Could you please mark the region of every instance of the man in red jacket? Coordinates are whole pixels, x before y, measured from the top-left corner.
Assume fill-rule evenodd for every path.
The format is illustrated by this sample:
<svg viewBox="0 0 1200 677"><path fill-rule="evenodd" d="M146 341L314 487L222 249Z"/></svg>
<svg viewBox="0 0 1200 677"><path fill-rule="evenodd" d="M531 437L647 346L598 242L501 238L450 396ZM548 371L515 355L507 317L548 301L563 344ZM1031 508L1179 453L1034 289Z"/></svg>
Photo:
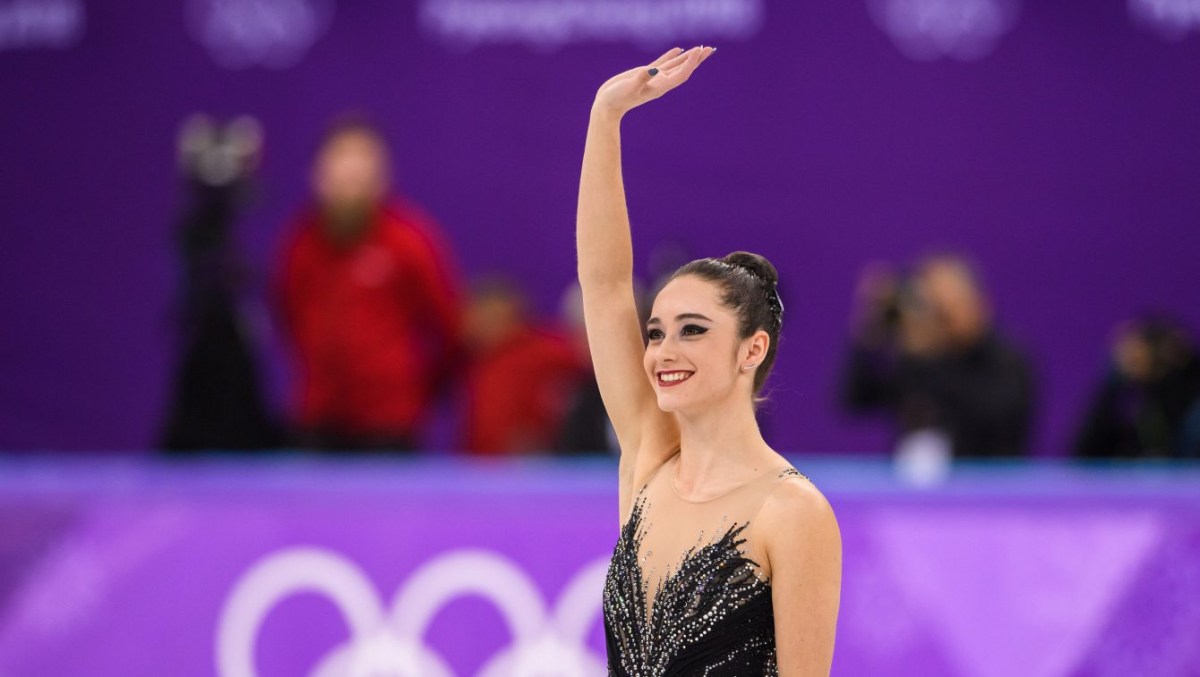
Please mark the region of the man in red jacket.
<svg viewBox="0 0 1200 677"><path fill-rule="evenodd" d="M334 126L319 148L312 177L316 204L301 215L284 255L281 285L284 320L295 347L299 374L294 398L301 445L331 449L411 449L418 443L417 434L436 394L450 376L460 350L461 310L456 274L439 240L436 227L413 207L388 197L390 169L387 145L380 132L369 124L354 120Z"/></svg>

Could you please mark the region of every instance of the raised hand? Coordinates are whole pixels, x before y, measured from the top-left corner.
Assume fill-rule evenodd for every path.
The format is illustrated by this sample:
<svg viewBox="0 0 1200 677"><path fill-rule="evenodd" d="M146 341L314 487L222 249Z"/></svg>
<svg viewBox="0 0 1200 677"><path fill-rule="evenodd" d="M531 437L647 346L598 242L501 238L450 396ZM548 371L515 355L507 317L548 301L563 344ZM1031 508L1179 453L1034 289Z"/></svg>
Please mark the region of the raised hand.
<svg viewBox="0 0 1200 677"><path fill-rule="evenodd" d="M592 107L582 163L576 228L578 268L589 347L600 393L620 446L619 483L621 524L631 515L635 487L641 486L679 445L679 431L674 415L658 408L655 393L643 369L644 342L641 323L634 299L632 242L621 169L620 122L626 111L659 97L686 81L700 64L713 53L714 48L698 47L688 50L672 49L651 63L616 75L599 88Z"/></svg>
<svg viewBox="0 0 1200 677"><path fill-rule="evenodd" d="M699 46L685 51L679 48L673 48L648 65L635 68L619 74L610 79L598 89L592 111L613 115L619 118L631 109L649 101L658 98L687 81L697 67L715 51L714 47Z"/></svg>

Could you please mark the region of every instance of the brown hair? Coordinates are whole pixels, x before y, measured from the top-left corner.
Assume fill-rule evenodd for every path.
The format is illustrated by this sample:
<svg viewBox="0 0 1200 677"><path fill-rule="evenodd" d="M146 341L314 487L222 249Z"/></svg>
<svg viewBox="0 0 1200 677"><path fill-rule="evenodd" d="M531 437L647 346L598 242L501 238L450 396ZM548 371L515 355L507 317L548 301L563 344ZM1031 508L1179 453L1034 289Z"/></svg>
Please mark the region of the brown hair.
<svg viewBox="0 0 1200 677"><path fill-rule="evenodd" d="M767 331L770 339L766 355L755 371L753 390L756 404L764 399L758 397L775 361L782 321L783 307L777 291L778 275L776 268L764 257L750 252L738 251L719 259L707 258L692 261L678 268L669 279L692 275L718 284L722 290L721 300L724 305L734 310L739 320L738 339L745 339L759 330Z"/></svg>
<svg viewBox="0 0 1200 677"><path fill-rule="evenodd" d="M366 114L356 111L341 114L332 121L318 140L317 149L318 154L324 151L335 142L347 136L360 136L368 139L379 147L386 157L389 153L389 146L386 136L380 126Z"/></svg>

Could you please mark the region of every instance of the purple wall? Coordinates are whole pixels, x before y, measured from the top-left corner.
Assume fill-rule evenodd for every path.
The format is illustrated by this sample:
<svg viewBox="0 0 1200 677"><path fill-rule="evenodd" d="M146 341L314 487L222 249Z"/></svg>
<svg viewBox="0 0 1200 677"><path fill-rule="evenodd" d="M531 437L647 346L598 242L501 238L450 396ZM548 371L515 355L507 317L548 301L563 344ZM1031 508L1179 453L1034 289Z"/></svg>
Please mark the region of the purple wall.
<svg viewBox="0 0 1200 677"><path fill-rule="evenodd" d="M910 60L880 29L881 2L724 2L729 14L660 38L577 34L563 45L451 44L438 35L456 6L480 15L479 0L390 3L298 2L330 21L308 52L278 52L292 67L224 68L188 31L186 6L201 14L209 2L143 2L85 3L76 43L45 49L33 29L12 29L13 2L0 9L0 225L0 447L140 449L151 443L163 411L173 355L168 312L176 275L170 234L182 196L174 176L173 147L176 126L191 111L256 114L267 130L264 191L241 230L253 264L269 270L287 218L304 199L312 143L330 119L351 106L374 112L395 143L401 186L442 222L467 272L507 271L525 281L546 313L573 276L573 208L586 113L592 92L611 72L643 61L675 42L713 42L721 51L683 91L633 114L627 123L626 174L640 262L657 242L677 241L698 257L741 248L767 252L782 270L789 316L769 433L782 450L879 451L886 439L882 428L851 426L832 400L857 270L870 259L906 259L934 247L960 248L981 262L1005 329L1032 352L1042 376L1037 446L1042 453L1062 452L1103 362L1113 324L1146 307L1164 308L1199 326L1196 214L1200 214L1200 36L1166 40L1119 2L1002 3L1012 29L994 39L994 52L974 59ZM268 378L280 391L286 374L273 338ZM639 6L693 8L704 3L646 1ZM444 23L418 24L419 7ZM897 0L896 7L947 4Z"/></svg>

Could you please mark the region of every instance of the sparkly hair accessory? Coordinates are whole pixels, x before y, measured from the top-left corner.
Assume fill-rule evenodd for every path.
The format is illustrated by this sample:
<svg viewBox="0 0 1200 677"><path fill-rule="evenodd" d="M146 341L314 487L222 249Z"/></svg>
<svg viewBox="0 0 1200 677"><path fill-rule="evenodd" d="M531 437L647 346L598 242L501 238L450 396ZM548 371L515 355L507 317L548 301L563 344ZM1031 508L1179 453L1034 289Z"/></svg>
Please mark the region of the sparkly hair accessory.
<svg viewBox="0 0 1200 677"><path fill-rule="evenodd" d="M730 268L743 270L749 275L762 283L764 291L764 299L770 309L776 329L782 326L782 318L784 307L777 290L777 283L768 281L745 264L733 263L718 259L713 259L718 263Z"/></svg>
<svg viewBox="0 0 1200 677"><path fill-rule="evenodd" d="M765 285L765 299L770 309L777 328L780 328L782 324L782 318L784 306L780 298L775 283Z"/></svg>

